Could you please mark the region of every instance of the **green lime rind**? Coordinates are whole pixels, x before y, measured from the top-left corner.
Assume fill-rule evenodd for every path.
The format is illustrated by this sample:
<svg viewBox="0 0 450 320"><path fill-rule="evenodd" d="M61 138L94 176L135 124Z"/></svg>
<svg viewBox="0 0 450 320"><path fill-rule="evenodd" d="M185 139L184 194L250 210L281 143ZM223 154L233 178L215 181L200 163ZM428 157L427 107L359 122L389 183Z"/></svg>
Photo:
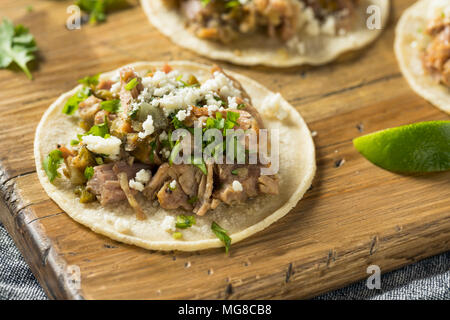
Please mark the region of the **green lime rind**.
<svg viewBox="0 0 450 320"><path fill-rule="evenodd" d="M380 131L374 133L359 137L353 140L354 147L367 159L374 164L384 169L395 172L404 173L412 173L435 172L450 170L450 121L431 121L412 124Z"/></svg>

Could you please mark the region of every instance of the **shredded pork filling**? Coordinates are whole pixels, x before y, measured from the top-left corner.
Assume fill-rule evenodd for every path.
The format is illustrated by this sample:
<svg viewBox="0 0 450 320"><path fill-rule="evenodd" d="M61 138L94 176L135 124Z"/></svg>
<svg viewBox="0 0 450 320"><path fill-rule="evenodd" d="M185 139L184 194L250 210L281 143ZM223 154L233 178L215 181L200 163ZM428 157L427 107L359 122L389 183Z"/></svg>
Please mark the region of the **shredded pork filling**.
<svg viewBox="0 0 450 320"><path fill-rule="evenodd" d="M442 16L430 22L425 32L431 37L431 41L423 53L423 65L426 71L434 77L436 81L450 88L450 17Z"/></svg>
<svg viewBox="0 0 450 320"><path fill-rule="evenodd" d="M138 219L144 219L145 215L139 203L143 201L157 202L163 208L169 210L184 210L201 216L223 204L234 205L263 194L279 194L277 175L269 176L261 175L262 164L231 164L201 163L173 164L172 159L182 141L170 141L171 134L177 129L193 130L195 124L222 130L226 127L253 131L257 135L264 126L261 116L253 106L250 98L238 81L217 67L213 67L211 78L200 84L194 75L183 75L166 64L161 70L151 70L143 77L130 68L123 68L114 80L105 80L89 86L90 94L78 104L77 116L81 119L80 124L87 132L83 135L79 135L72 147L58 146L65 163L64 174L73 184L80 196L80 202L99 201L102 206L115 205L126 201L135 210ZM248 151L248 141L240 141L244 148Z"/></svg>
<svg viewBox="0 0 450 320"><path fill-rule="evenodd" d="M257 33L262 33L285 42L296 36L307 20L314 19L323 25L330 17L333 21L332 32L349 30L352 26L354 13L359 0L244 0L240 1L224 0L175 0L176 5L180 13L187 19L189 26L199 38L218 41L226 44L244 35L249 35ZM174 0L165 0L168 5L174 5Z"/></svg>

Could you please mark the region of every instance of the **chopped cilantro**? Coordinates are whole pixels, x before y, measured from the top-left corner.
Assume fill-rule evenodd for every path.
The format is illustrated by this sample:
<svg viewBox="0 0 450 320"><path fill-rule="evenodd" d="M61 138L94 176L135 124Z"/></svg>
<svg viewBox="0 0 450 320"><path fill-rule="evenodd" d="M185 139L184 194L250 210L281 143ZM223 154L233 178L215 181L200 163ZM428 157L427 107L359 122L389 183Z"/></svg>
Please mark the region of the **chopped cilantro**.
<svg viewBox="0 0 450 320"><path fill-rule="evenodd" d="M102 165L104 162L102 157L95 157L95 160L98 165Z"/></svg>
<svg viewBox="0 0 450 320"><path fill-rule="evenodd" d="M81 89L68 99L63 108L62 112L67 115L73 115L76 110L78 109L79 103L80 103L90 96L91 92L89 88L85 87Z"/></svg>
<svg viewBox="0 0 450 320"><path fill-rule="evenodd" d="M201 170L205 175L207 175L207 171L205 163L203 159L204 158L200 158L201 162L202 163L198 163L196 162L200 162L200 161L196 161L196 159L193 159L192 162L195 166Z"/></svg>
<svg viewBox="0 0 450 320"><path fill-rule="evenodd" d="M211 229L216 236L225 244L225 249L226 253L228 253L231 245L231 238L227 235L228 231L219 226L216 222L212 222L211 227Z"/></svg>
<svg viewBox="0 0 450 320"><path fill-rule="evenodd" d="M229 111L226 113L226 117L225 128L223 129L230 129L234 128L234 126L238 125L237 121L240 116L240 114L236 112Z"/></svg>
<svg viewBox="0 0 450 320"><path fill-rule="evenodd" d="M44 159L43 163L43 167L51 183L57 177L61 177L57 170L59 166L63 160L62 153L60 150L56 149L52 151L48 154L48 156Z"/></svg>
<svg viewBox="0 0 450 320"><path fill-rule="evenodd" d="M84 177L88 180L89 180L93 177L94 173L94 168L91 166L87 166L84 171Z"/></svg>
<svg viewBox="0 0 450 320"><path fill-rule="evenodd" d="M70 142L70 145L73 146L78 145L79 144L79 140L72 139Z"/></svg>
<svg viewBox="0 0 450 320"><path fill-rule="evenodd" d="M20 24L14 26L11 20L4 18L3 22L0 26L0 68L6 68L15 63L27 76L31 80L32 76L27 66L27 63L35 59L33 52L37 51L37 47L33 36L26 27Z"/></svg>
<svg viewBox="0 0 450 320"><path fill-rule="evenodd" d="M123 9L128 7L131 5L125 0L78 0L74 3L79 6L81 10L89 14L89 23L94 24L106 21L106 13L117 10Z"/></svg>
<svg viewBox="0 0 450 320"><path fill-rule="evenodd" d="M195 224L196 224L196 221L195 216L191 215L192 216L186 215L178 215L176 221L176 228L183 229L189 228L190 227Z"/></svg>
<svg viewBox="0 0 450 320"><path fill-rule="evenodd" d="M174 146L169 157L169 164L172 165L176 157L179 153L181 149L181 145L180 141L177 141Z"/></svg>
<svg viewBox="0 0 450 320"><path fill-rule="evenodd" d="M116 100L110 100L102 101L100 104L101 109L102 109L111 113L117 113L119 110L121 106L121 103L119 99L114 99Z"/></svg>
<svg viewBox="0 0 450 320"><path fill-rule="evenodd" d="M105 121L104 123L97 125L92 126L88 132L84 135L90 135L99 136L103 138L107 138L111 135L109 135L109 130L107 122Z"/></svg>
<svg viewBox="0 0 450 320"><path fill-rule="evenodd" d="M180 232L174 232L172 235L174 239L181 239L182 237L182 233Z"/></svg>
<svg viewBox="0 0 450 320"><path fill-rule="evenodd" d="M237 0L230 0L232 1L228 1L225 5L226 8L232 8L236 7L240 5L240 2Z"/></svg>
<svg viewBox="0 0 450 320"><path fill-rule="evenodd" d="M241 110L247 107L246 106L245 104L238 104L237 109L239 110Z"/></svg>
<svg viewBox="0 0 450 320"><path fill-rule="evenodd" d="M92 76L87 76L83 78L78 80L79 83L84 85L88 87L95 87L99 83L98 78L99 80L99 74Z"/></svg>
<svg viewBox="0 0 450 320"><path fill-rule="evenodd" d="M238 175L238 169L235 169L230 172L234 175Z"/></svg>
<svg viewBox="0 0 450 320"><path fill-rule="evenodd" d="M201 0L201 3L203 7L207 6L209 4L211 0Z"/></svg>
<svg viewBox="0 0 450 320"><path fill-rule="evenodd" d="M135 78L131 79L125 86L125 89L129 91L130 91L137 86L138 82L137 78Z"/></svg>

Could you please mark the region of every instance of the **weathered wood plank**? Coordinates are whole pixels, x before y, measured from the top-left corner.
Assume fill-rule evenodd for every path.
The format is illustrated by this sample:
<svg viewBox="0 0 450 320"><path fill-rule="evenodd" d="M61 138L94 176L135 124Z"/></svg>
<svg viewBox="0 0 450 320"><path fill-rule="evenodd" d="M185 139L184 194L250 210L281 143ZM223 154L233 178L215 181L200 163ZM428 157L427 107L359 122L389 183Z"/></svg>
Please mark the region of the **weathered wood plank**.
<svg viewBox="0 0 450 320"><path fill-rule="evenodd" d="M38 182L34 167L33 148L34 131L43 112L57 96L73 87L78 79L86 75L114 69L124 64L140 60L188 59L208 63L213 62L176 47L150 26L139 6L111 15L108 23L97 26L84 26L79 31L69 31L64 28L67 2L36 2L32 13L26 13L27 1L7 0L0 5L3 14L30 27L41 49L39 68L33 72L35 79L30 83L23 74L0 69L0 119L0 193L5 203L0 210L0 218L11 234L38 279L51 298L147 298L151 299L202 298L306 298L340 287L365 277L367 265L376 264L385 272L440 252L450 250L450 173L409 176L393 174L375 167L361 157L352 146L352 139L364 133L418 121L448 119L448 115L439 111L412 92L401 76L392 49L395 23L403 9L413 2L406 0L395 1L391 21L381 38L367 49L343 58L338 62L317 68L305 67L279 70L262 67L247 68L221 63L225 67L252 77L273 90L281 92L303 115L312 130L317 132L316 143L318 171L312 189L290 214L263 232L233 246L230 256L217 249L193 253L148 251L116 242L94 233L73 221L48 198ZM77 290L67 279L67 266L78 265L81 270L81 289Z"/></svg>

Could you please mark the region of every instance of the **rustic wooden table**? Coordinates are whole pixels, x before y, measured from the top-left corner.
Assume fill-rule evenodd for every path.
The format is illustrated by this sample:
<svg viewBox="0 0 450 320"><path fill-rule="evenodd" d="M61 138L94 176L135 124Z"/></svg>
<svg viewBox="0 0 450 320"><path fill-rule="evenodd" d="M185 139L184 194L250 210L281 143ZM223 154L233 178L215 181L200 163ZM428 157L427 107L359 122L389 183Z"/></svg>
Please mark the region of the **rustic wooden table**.
<svg viewBox="0 0 450 320"><path fill-rule="evenodd" d="M74 87L77 79L87 75L110 70L134 61L187 59L207 63L212 62L174 45L150 26L140 6L110 15L107 23L96 26L85 25L79 30L69 31L65 28L66 8L72 1L43 1L3 0L0 5L0 14L27 26L35 36L40 49L38 70L33 71L34 80L30 81L21 73L0 69L0 193L4 201L1 205L0 217L50 298L120 299L125 298L150 299L249 298L308 298L367 277L366 267L375 263L385 272L447 250L450 246L450 172L415 176L394 174L375 167L359 155L352 145L352 138L377 130L420 121L449 119L448 115L433 107L410 89L400 73L393 52L394 27L399 15L413 0L395 0L389 25L378 40L365 50L346 56L335 63L316 68L306 67L277 70L263 67L241 67L220 63L224 67L251 77L274 91L278 91L294 105L317 134L315 138L318 169L312 188L292 212L266 230L233 246L230 256L217 249L194 253L149 251L118 243L96 234L73 221L48 198L37 179L33 156L33 139L36 126L45 109L62 93ZM69 273L74 264L81 270L81 288L71 285ZM26 12L28 4L33 4L33 12Z"/></svg>

